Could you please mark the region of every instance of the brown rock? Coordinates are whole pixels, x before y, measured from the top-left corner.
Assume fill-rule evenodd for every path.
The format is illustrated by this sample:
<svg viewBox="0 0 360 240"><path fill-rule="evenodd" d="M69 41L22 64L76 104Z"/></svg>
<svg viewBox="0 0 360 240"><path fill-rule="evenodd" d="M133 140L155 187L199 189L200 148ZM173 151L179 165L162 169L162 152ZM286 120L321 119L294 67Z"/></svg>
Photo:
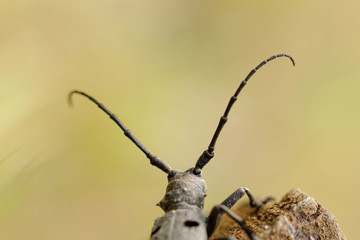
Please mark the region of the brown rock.
<svg viewBox="0 0 360 240"><path fill-rule="evenodd" d="M293 189L283 197L283 198L278 204L273 201L269 202L263 206L257 211L249 207L249 204L240 207L234 211L245 220L247 225L253 230L260 239L265 240L274 240L285 239L304 240L335 239L344 240L346 239L333 215L313 198L304 193L299 189ZM218 229L211 238L212 239L233 235L239 239L250 239L241 227L226 216L223 217Z"/></svg>

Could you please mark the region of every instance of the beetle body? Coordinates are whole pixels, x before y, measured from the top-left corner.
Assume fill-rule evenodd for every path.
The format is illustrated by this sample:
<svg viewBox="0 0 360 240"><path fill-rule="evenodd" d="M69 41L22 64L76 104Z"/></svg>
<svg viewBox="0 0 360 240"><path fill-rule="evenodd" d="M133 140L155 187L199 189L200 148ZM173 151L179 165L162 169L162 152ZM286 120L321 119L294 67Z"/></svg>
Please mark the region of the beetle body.
<svg viewBox="0 0 360 240"><path fill-rule="evenodd" d="M206 183L201 174L195 175L192 168L184 172L173 170L168 174L168 184L165 195L161 201L157 205L161 207L165 212L165 216L156 219L151 235L151 240L174 240L187 239L202 240L207 238L204 209L204 201L206 194Z"/></svg>

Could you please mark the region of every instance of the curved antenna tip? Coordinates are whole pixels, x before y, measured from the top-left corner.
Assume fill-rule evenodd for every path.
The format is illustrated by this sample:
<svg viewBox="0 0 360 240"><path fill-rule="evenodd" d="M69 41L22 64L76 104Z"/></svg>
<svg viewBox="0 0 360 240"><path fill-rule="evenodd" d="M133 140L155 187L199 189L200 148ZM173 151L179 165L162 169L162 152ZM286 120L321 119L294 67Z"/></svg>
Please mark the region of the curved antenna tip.
<svg viewBox="0 0 360 240"><path fill-rule="evenodd" d="M295 65L295 61L294 60L290 55L284 54L286 56L290 59L293 65L294 67Z"/></svg>
<svg viewBox="0 0 360 240"><path fill-rule="evenodd" d="M82 93L76 90L74 90L72 91L68 94L68 103L70 107L73 107L74 103L73 105L72 96L74 93Z"/></svg>

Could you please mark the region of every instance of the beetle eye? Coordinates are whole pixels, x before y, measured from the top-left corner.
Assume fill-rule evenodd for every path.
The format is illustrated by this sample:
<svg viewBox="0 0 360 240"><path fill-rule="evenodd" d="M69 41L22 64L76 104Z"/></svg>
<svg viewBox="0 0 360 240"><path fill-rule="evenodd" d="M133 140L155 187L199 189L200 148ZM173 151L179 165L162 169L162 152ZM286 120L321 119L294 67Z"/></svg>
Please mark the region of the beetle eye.
<svg viewBox="0 0 360 240"><path fill-rule="evenodd" d="M198 175L202 174L201 173L201 170L200 169L195 167L193 170L193 174Z"/></svg>
<svg viewBox="0 0 360 240"><path fill-rule="evenodd" d="M175 176L176 173L174 171L170 171L168 175L168 179L170 179Z"/></svg>

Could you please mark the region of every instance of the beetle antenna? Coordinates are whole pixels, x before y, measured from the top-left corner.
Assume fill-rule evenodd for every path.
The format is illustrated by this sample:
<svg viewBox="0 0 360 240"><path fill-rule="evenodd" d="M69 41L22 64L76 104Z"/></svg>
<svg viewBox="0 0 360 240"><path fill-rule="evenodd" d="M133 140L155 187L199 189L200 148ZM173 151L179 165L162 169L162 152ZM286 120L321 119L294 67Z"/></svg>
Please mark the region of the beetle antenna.
<svg viewBox="0 0 360 240"><path fill-rule="evenodd" d="M221 118L216 130L210 143L207 150L205 150L196 163L194 170L194 173L200 173L200 170L210 161L213 156L214 158L214 151L216 142L223 127L227 121L228 119L228 115L230 111L232 106L235 102L237 99L237 97L240 92L247 83L247 81L251 78L254 73L268 62L275 59L279 57L285 57L289 58L292 62L295 67L295 62L293 58L289 55L285 54L276 54L278 55L274 55L267 59L263 61L249 73L245 79L246 80L243 80L233 96L231 97L224 114Z"/></svg>
<svg viewBox="0 0 360 240"><path fill-rule="evenodd" d="M74 94L78 94L82 95L86 97L93 102L111 118L122 130L127 137L143 152L150 161L151 164L157 167L166 173L168 173L172 170L170 166L164 161L156 156L155 156L140 142L130 130L125 127L125 126L116 115L109 110L101 103L97 101L97 100L85 93L77 90L76 90L69 92L68 101L70 106L72 106L72 95Z"/></svg>

